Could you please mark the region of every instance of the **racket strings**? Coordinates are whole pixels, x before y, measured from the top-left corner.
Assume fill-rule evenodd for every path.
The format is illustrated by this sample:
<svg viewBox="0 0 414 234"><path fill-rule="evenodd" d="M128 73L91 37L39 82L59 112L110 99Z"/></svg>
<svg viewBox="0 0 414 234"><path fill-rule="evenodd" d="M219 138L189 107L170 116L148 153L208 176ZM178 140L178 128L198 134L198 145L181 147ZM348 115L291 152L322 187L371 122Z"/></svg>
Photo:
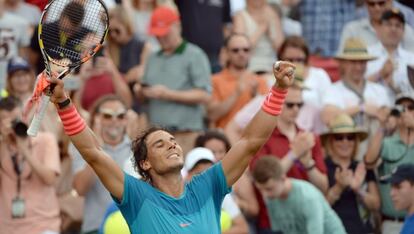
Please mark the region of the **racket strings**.
<svg viewBox="0 0 414 234"><path fill-rule="evenodd" d="M95 52L94 49L102 43L107 29L108 21L108 17L105 9L101 2L94 0L79 0L75 1L63 0L54 0L48 8L45 15L42 19L43 28L40 36L43 42L45 50L47 54L53 62L63 66L70 66L71 64L78 63L86 57L90 57Z"/></svg>

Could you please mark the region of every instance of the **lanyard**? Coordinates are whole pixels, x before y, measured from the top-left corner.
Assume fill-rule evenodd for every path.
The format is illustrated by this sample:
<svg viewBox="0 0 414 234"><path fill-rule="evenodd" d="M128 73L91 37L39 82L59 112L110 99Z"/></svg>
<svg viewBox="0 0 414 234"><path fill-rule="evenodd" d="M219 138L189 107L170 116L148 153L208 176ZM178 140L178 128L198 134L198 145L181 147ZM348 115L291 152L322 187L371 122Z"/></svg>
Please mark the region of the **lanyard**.
<svg viewBox="0 0 414 234"><path fill-rule="evenodd" d="M19 164L18 160L17 153L16 153L12 155L11 158L13 164L13 168L17 176L17 194L20 195L21 187L21 176L23 169L23 163L21 164Z"/></svg>

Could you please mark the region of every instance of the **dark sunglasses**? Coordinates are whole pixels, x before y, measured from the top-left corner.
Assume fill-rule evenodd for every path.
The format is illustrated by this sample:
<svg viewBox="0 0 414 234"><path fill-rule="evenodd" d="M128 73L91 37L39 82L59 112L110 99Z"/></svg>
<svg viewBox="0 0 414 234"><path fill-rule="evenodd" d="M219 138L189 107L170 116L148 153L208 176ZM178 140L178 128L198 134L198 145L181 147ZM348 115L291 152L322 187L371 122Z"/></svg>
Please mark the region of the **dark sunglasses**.
<svg viewBox="0 0 414 234"><path fill-rule="evenodd" d="M299 63L304 64L306 63L306 59L304 58L283 58L282 60L288 61L294 63Z"/></svg>
<svg viewBox="0 0 414 234"><path fill-rule="evenodd" d="M293 103L295 102L285 102L286 107L290 109L291 109L295 106L296 106L300 109L304 104L303 102Z"/></svg>
<svg viewBox="0 0 414 234"><path fill-rule="evenodd" d="M410 111L414 111L414 104L410 104L410 105L405 106L405 109Z"/></svg>
<svg viewBox="0 0 414 234"><path fill-rule="evenodd" d="M377 5L381 7L385 6L386 2L387 1L368 1L366 2L368 6L373 7L375 7Z"/></svg>
<svg viewBox="0 0 414 234"><path fill-rule="evenodd" d="M103 119L107 120L114 119L114 118L120 120L121 120L125 119L126 115L126 112L124 111L119 112L115 112L111 110L101 110L100 113L101 114Z"/></svg>
<svg viewBox="0 0 414 234"><path fill-rule="evenodd" d="M356 139L356 135L354 134L345 135L347 134L335 134L334 136L333 134L333 139L336 141L343 141L345 139L349 141L354 141Z"/></svg>
<svg viewBox="0 0 414 234"><path fill-rule="evenodd" d="M233 48L229 50L233 53L237 53L241 51L245 52L246 53L250 52L250 48L244 47L246 48Z"/></svg>

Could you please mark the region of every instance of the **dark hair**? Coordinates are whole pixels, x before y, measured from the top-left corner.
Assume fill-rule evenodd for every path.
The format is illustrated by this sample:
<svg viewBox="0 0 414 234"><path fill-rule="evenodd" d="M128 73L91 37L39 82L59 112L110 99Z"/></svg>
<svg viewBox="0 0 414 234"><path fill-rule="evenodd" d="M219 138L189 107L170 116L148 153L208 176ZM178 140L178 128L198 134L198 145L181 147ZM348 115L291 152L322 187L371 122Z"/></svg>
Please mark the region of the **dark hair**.
<svg viewBox="0 0 414 234"><path fill-rule="evenodd" d="M73 1L69 3L68 3L63 10L61 15L64 16L66 16L73 25L78 26L83 20L85 14L85 10L83 5L80 3Z"/></svg>
<svg viewBox="0 0 414 234"><path fill-rule="evenodd" d="M309 57L310 51L309 53L309 48L304 38L300 36L290 36L286 38L285 38L284 42L283 42L278 51L278 56L281 57L281 56L289 46L290 47L296 48L302 50L305 54L306 60L307 62Z"/></svg>
<svg viewBox="0 0 414 234"><path fill-rule="evenodd" d="M270 179L278 179L282 178L283 174L284 174L282 166L279 159L275 156L269 155L259 158L256 162L252 172L253 179L257 182L262 184L267 182Z"/></svg>
<svg viewBox="0 0 414 234"><path fill-rule="evenodd" d="M195 141L194 147L205 147L205 145L208 141L212 139L216 139L221 141L225 144L226 152L227 152L230 150L231 146L230 142L225 134L217 130L208 130L198 136Z"/></svg>
<svg viewBox="0 0 414 234"><path fill-rule="evenodd" d="M21 103L19 99L15 97L11 96L8 96L8 97L0 99L0 111L2 110L9 111L9 112L14 110L16 108L21 106Z"/></svg>
<svg viewBox="0 0 414 234"><path fill-rule="evenodd" d="M147 182L151 180L149 173L142 168L141 166L141 162L147 159L148 149L147 150L146 139L147 137L154 132L159 131L167 131L163 128L158 126L152 126L137 136L135 140L133 140L131 148L132 152L133 152L132 163L136 171L141 175L143 180Z"/></svg>

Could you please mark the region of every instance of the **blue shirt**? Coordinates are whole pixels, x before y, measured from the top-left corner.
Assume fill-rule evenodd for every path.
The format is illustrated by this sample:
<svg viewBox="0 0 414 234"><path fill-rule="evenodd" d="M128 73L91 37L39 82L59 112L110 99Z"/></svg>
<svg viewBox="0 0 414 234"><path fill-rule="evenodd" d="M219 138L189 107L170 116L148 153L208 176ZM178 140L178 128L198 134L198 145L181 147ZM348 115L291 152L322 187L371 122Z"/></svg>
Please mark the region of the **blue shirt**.
<svg viewBox="0 0 414 234"><path fill-rule="evenodd" d="M153 187L147 183L125 174L124 189L123 197L121 202L114 198L116 203L127 222L132 234L178 233L183 234L197 233L198 234L220 234L220 221L221 205L225 195L231 191L227 184L221 163L217 163L203 173L194 177L190 182L185 184L184 191L180 198L175 198L164 193Z"/></svg>
<svg viewBox="0 0 414 234"><path fill-rule="evenodd" d="M414 234L414 214L410 215L412 216L407 216L405 220L404 224L400 233L401 234Z"/></svg>

